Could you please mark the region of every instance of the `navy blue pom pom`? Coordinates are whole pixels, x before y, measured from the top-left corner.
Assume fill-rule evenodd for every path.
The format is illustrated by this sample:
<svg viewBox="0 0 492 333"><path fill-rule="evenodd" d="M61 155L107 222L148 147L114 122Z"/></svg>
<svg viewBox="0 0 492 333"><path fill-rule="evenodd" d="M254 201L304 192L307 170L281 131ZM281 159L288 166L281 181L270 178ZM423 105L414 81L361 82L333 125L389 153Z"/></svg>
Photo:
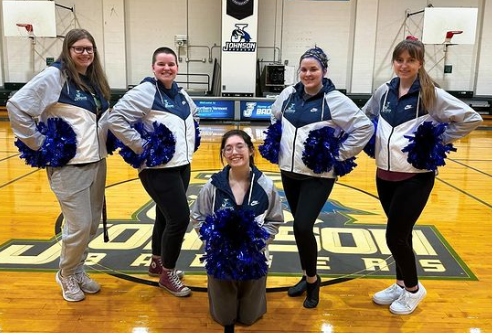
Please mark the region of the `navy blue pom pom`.
<svg viewBox="0 0 492 333"><path fill-rule="evenodd" d="M124 159L124 161L130 165L134 168L138 168L143 164L147 157L143 154L137 154L127 146L125 146L121 148L119 152L120 156Z"/></svg>
<svg viewBox="0 0 492 333"><path fill-rule="evenodd" d="M115 150L123 146L123 145L116 137L112 132L108 130L107 138L106 143L107 154L112 155Z"/></svg>
<svg viewBox="0 0 492 333"><path fill-rule="evenodd" d="M351 172L357 165L355 162L356 157L352 157L342 161L340 161L336 160L334 164L334 173L339 176L341 177Z"/></svg>
<svg viewBox="0 0 492 333"><path fill-rule="evenodd" d="M333 167L335 175L342 177L343 176L350 173L357 166L356 162L355 164L356 157L352 157L345 160L341 161L335 158L334 167ZM338 144L336 152L337 155L334 155L334 157L338 157L340 144L342 143L348 138L348 134L344 133L341 133L338 140Z"/></svg>
<svg viewBox="0 0 492 333"><path fill-rule="evenodd" d="M146 166L151 167L168 163L174 155L176 142L173 134L166 126L157 122L153 122L153 131L147 131L142 123L140 122L131 125L141 136L145 141L143 154L137 154L127 146L122 147L119 153L128 164L135 168L139 168L144 162Z"/></svg>
<svg viewBox="0 0 492 333"><path fill-rule="evenodd" d="M413 136L404 136L411 142L401 151L408 153L407 161L413 166L418 169L435 171L440 166L444 166L446 157L449 152L458 150L451 144L443 144L442 136L447 126L447 123L441 123L434 125L430 120L420 125L415 132Z"/></svg>
<svg viewBox="0 0 492 333"><path fill-rule="evenodd" d="M148 167L152 167L168 163L172 158L174 156L176 143L174 136L167 126L154 121L153 125L154 131L148 133L147 143L145 147L146 152L145 152L147 159L146 164Z"/></svg>
<svg viewBox="0 0 492 333"><path fill-rule="evenodd" d="M314 173L318 174L332 170L339 176L343 176L351 172L356 165L355 160L355 156L344 161L338 161L339 149L340 144L347 139L348 135L346 134L338 136L335 136L335 130L328 126L326 126L319 129L310 131L304 145L305 148L302 155L302 160L307 167L311 169Z"/></svg>
<svg viewBox="0 0 492 333"><path fill-rule="evenodd" d="M195 134L195 147L194 151L197 151L201 143L201 138L199 124L196 120L194 120Z"/></svg>
<svg viewBox="0 0 492 333"><path fill-rule="evenodd" d="M25 160L26 164L31 166L34 167L40 168L44 168L45 166L41 159L42 155L37 151L32 150L19 139L15 139L17 140L13 143L18 149L20 153L20 158Z"/></svg>
<svg viewBox="0 0 492 333"><path fill-rule="evenodd" d="M213 276L218 279L227 280L247 280L258 279L266 275L268 268L266 258L263 252L265 245L265 241L270 236L255 220L254 212L250 210L236 209L221 209L211 216L208 216L200 229L200 237L205 243L205 255L200 259L206 262L205 267L208 274Z"/></svg>
<svg viewBox="0 0 492 333"><path fill-rule="evenodd" d="M378 123L378 119L377 117L372 119L372 122L374 126L374 132L371 138L364 148L363 149L363 150L369 157L374 158L375 158L375 150L376 134Z"/></svg>
<svg viewBox="0 0 492 333"><path fill-rule="evenodd" d="M127 145L123 145L120 150L119 153L122 157L126 163L130 164L134 168L139 168L146 159L146 154L145 149L142 154L137 154L131 149ZM139 122L132 125L132 126L141 136L145 140L149 133L145 129L143 123Z"/></svg>
<svg viewBox="0 0 492 333"><path fill-rule="evenodd" d="M280 142L282 134L282 127L281 122L282 121L278 120L274 123L269 125L269 126L265 132L266 136L264 142L264 144L259 146L259 151L262 157L274 164L278 164L279 153L280 149Z"/></svg>
<svg viewBox="0 0 492 333"><path fill-rule="evenodd" d="M38 131L46 137L40 149L36 151L32 150L19 139L18 138L14 144L18 147L20 154L21 152L20 158L25 159L27 164L39 168L44 168L48 166L55 167L60 167L66 165L76 154L77 145L76 134L70 125L61 118L47 118L47 124L41 122L37 125Z"/></svg>

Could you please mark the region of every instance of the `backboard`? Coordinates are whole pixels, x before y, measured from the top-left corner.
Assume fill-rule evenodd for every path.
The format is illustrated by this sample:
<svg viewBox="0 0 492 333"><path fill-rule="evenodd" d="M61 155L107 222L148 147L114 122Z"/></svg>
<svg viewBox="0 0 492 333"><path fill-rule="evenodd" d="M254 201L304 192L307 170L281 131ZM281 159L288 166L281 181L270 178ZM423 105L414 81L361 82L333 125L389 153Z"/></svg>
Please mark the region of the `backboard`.
<svg viewBox="0 0 492 333"><path fill-rule="evenodd" d="M5 37L57 37L56 29L55 1L3 1L3 29Z"/></svg>
<svg viewBox="0 0 492 333"><path fill-rule="evenodd" d="M440 8L434 7L425 8L422 41L425 44L474 44L476 35L478 8L470 8L460 7L452 8L444 7Z"/></svg>

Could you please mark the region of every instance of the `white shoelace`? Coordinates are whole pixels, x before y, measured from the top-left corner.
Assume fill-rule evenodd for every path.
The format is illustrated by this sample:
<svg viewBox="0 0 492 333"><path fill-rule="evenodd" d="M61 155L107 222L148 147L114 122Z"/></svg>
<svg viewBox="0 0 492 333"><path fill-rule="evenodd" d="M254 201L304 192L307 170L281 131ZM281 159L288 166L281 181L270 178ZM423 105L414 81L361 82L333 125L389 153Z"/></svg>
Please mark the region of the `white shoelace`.
<svg viewBox="0 0 492 333"><path fill-rule="evenodd" d="M84 272L80 272L82 273L76 273L75 276L78 283L82 284L87 283L91 281L91 278Z"/></svg>
<svg viewBox="0 0 492 333"><path fill-rule="evenodd" d="M74 275L71 275L63 279L65 283L66 282L67 289L72 292L76 292L78 287L78 284Z"/></svg>
<svg viewBox="0 0 492 333"><path fill-rule="evenodd" d="M401 294L401 295L396 302L397 302L401 305L410 310L411 308L409 304L409 292L405 291Z"/></svg>
<svg viewBox="0 0 492 333"><path fill-rule="evenodd" d="M167 271L168 276L169 276L171 283L177 288L175 289L180 289L182 286L182 284L180 280L175 271L176 270L169 270L171 271Z"/></svg>

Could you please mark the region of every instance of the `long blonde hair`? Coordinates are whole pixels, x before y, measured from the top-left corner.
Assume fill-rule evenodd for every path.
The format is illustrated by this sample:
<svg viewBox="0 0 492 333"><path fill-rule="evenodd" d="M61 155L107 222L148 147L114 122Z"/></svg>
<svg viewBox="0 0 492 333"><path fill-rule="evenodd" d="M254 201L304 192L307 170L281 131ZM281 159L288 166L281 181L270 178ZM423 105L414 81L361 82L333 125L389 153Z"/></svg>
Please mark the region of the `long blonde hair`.
<svg viewBox="0 0 492 333"><path fill-rule="evenodd" d="M86 29L71 29L66 35L63 44L61 53L57 61L60 61L62 65L61 69L64 74L81 89L90 93L91 89L84 83L77 70L74 62L71 56L70 50L74 43L82 39L87 39L92 43L94 50L94 58L92 64L87 69L86 75L92 86L98 87L101 91L105 99L109 102L111 95L110 88L103 70L102 67L94 38Z"/></svg>
<svg viewBox="0 0 492 333"><path fill-rule="evenodd" d="M420 83L420 90L422 103L425 111L426 111L432 108L436 100L435 87L439 85L429 76L424 67L424 58L425 50L424 45L421 41L413 39L407 39L400 42L395 48L393 52L392 59L393 63L403 52L407 51L409 55L413 58L417 59L422 65L418 72L418 76Z"/></svg>

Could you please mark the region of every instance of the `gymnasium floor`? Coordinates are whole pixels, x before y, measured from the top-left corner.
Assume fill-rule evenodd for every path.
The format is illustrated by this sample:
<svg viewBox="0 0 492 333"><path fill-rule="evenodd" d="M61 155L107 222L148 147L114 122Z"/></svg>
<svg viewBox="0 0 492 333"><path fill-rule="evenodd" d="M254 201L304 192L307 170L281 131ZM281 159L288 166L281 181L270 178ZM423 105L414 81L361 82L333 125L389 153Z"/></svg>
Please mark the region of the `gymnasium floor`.
<svg viewBox="0 0 492 333"><path fill-rule="evenodd" d="M420 219L414 235L420 277L428 292L427 297L414 314L407 316L393 316L387 308L372 304L371 295L392 283L393 268L392 260L384 243L384 215L378 201L374 183L375 163L362 153L357 159L358 167L349 175L340 179L316 224L319 248L319 272L324 282L319 307L313 310L302 309L302 298L289 298L284 290L299 278L299 264L292 232L292 218L286 204L285 211L286 222L271 248L272 264L268 280L268 313L251 327L236 325L236 332L366 332L374 329L380 332L460 332L479 333L492 331L492 244L492 129L488 120L483 127L455 144L459 151L450 155L446 167L441 169L429 202ZM157 280L146 275L150 252L150 236L155 208L138 180L136 171L124 163L118 155L108 157L107 195L110 242L104 243L100 234L90 245L91 275L102 284L102 291L79 303L67 303L62 299L60 289L54 280L60 247L57 231L61 222L59 206L49 187L44 170L32 169L19 159L7 121L0 121L0 324L0 332L168 332L222 332L223 328L209 317L204 270L200 263L201 242L190 228L186 236L178 266L187 273L183 281L195 290L191 297L182 299L174 297L155 287ZM216 125L202 123L202 145L193 159L189 201L191 205L199 188L212 173L220 169L219 150L220 137L228 129L238 127L246 130L254 137L256 146L261 143L264 124ZM277 168L256 154L257 166L274 179L281 194L282 188Z"/></svg>

